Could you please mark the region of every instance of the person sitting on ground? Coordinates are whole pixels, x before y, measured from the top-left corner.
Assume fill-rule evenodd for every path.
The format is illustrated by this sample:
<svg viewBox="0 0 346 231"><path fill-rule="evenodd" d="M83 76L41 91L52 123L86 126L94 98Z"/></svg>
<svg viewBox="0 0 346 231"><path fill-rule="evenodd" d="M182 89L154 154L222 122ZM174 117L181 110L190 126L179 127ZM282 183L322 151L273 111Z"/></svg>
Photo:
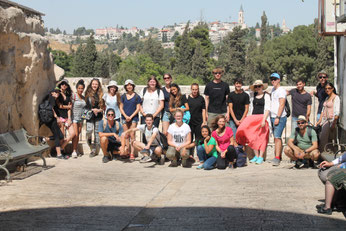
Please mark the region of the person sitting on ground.
<svg viewBox="0 0 346 231"><path fill-rule="evenodd" d="M106 119L108 120L102 120L99 122L98 133L100 140L101 148L104 156L103 159L103 163L106 163L113 159L113 155L118 154L123 155L127 152L124 151L125 147L121 145L121 135L123 131L123 129L120 123L121 122L116 121L115 118L115 110L112 108L108 108L106 112Z"/></svg>
<svg viewBox="0 0 346 231"><path fill-rule="evenodd" d="M170 125L167 132L168 132L167 141L169 146L166 154L167 158L171 161L170 167L178 167L178 160L182 159L181 163L183 167L188 167L188 162L189 154L187 151L187 146L189 146L191 142L191 129L187 124L183 122L183 117L184 113L183 110L178 108L175 112L174 117L176 122Z"/></svg>
<svg viewBox="0 0 346 231"><path fill-rule="evenodd" d="M216 141L217 142L216 149L219 153L219 155L216 162L216 165L218 169L226 169L227 165L231 169L235 168L236 158L236 153L235 146L238 146L234 139L232 128L224 126L226 125L226 118L224 115L220 115L215 118L215 119L212 124L212 130L213 128L212 136Z"/></svg>
<svg viewBox="0 0 346 231"><path fill-rule="evenodd" d="M165 159L165 157L162 152L162 145L160 142L160 136L158 128L157 128L153 125L154 121L154 118L152 114L146 114L145 117L145 124L138 125L136 128L132 128L128 130L125 132L123 137L126 137L128 133L135 133L136 131L140 131L144 136L143 142L137 141L133 141L132 145L135 149L140 151L140 152L143 156L141 160L139 161L142 163L150 162L152 160L151 155L154 154L158 157L160 161L159 163L163 166Z"/></svg>
<svg viewBox="0 0 346 231"><path fill-rule="evenodd" d="M317 161L320 155L318 148L318 141L316 132L312 128L308 126L308 121L304 115L300 115L297 119L297 129L293 130L291 135L288 141L288 146L285 147L284 151L285 155L289 157L292 161L296 161L296 168L301 168L307 164L307 159L313 161Z"/></svg>
<svg viewBox="0 0 346 231"><path fill-rule="evenodd" d="M216 142L215 138L211 136L211 132L209 127L207 125L203 125L201 129L201 135L203 138L197 141L197 153L200 163L200 165L196 168L199 169L209 170L213 169L215 164L218 157L218 154L216 148Z"/></svg>
<svg viewBox="0 0 346 231"><path fill-rule="evenodd" d="M344 154L331 162L324 161L320 164L319 177L321 181L325 184L325 203L316 206L318 213L322 213L324 214L331 215L333 210L334 206L338 207L338 201L333 201L333 199L338 196L335 194L341 193L345 194L346 186L345 184L346 180L346 151ZM338 198L343 198L344 202L346 195L342 195ZM344 208L345 203L341 204ZM343 191L341 190L343 187Z"/></svg>

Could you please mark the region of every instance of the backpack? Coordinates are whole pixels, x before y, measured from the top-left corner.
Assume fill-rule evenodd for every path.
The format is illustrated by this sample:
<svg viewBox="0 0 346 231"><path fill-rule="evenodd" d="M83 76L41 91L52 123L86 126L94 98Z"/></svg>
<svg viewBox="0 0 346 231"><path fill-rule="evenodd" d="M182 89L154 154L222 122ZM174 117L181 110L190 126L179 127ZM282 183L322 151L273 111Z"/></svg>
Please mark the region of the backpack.
<svg viewBox="0 0 346 231"><path fill-rule="evenodd" d="M312 142L312 131L313 127L309 126L307 126L307 130L308 136L310 141ZM298 143L297 138L299 132L299 128L297 128L299 127L295 128L295 137L293 143L295 145L299 144Z"/></svg>
<svg viewBox="0 0 346 231"><path fill-rule="evenodd" d="M160 140L157 139L157 137L155 137L159 144L161 146L163 150L167 150L168 148L168 143L167 138L164 134L159 131ZM145 135L143 135L143 141L146 145L147 143L147 141ZM144 133L147 128L147 125L145 125L144 131ZM154 124L153 126L153 130L155 128Z"/></svg>
<svg viewBox="0 0 346 231"><path fill-rule="evenodd" d="M118 136L120 128L119 122L115 120L114 122L115 122L116 133ZM103 132L105 130L108 123L108 121L104 119L103 121L102 119L103 123Z"/></svg>
<svg viewBox="0 0 346 231"><path fill-rule="evenodd" d="M243 147L244 146L238 145L239 146L235 147L237 157L236 162L236 166L239 167L244 167L246 165L247 159L247 154L244 152Z"/></svg>
<svg viewBox="0 0 346 231"><path fill-rule="evenodd" d="M143 98L147 90L147 88L146 86L143 90ZM160 89L157 89L158 98L160 95Z"/></svg>
<svg viewBox="0 0 346 231"><path fill-rule="evenodd" d="M287 119L289 116L290 118L291 113L290 106L287 99L286 98L285 105L285 109Z"/></svg>
<svg viewBox="0 0 346 231"><path fill-rule="evenodd" d="M39 106L38 113L40 122L44 124L50 123L54 118L54 113L53 108L49 101L49 95L47 95L44 99L42 103Z"/></svg>

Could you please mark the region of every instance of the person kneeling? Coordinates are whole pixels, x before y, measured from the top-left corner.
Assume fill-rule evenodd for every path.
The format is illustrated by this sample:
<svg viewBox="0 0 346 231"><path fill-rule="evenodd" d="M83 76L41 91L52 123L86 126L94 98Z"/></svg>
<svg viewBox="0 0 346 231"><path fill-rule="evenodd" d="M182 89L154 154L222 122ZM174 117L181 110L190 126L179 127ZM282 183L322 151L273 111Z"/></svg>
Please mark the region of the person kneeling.
<svg viewBox="0 0 346 231"><path fill-rule="evenodd" d="M213 169L215 164L218 157L218 153L216 149L216 141L212 136L211 138L211 133L210 129L207 125L203 125L201 129L201 134L203 138L201 140L197 141L197 153L200 163L200 165L196 168L199 169L209 170Z"/></svg>
<svg viewBox="0 0 346 231"><path fill-rule="evenodd" d="M284 152L292 161L296 161L295 168L301 168L307 164L307 159L313 161L318 160L320 154L318 148L317 135L315 131L310 127L308 127L307 120L305 116L301 115L298 118L297 123L298 127L292 133L288 141L288 146L285 147Z"/></svg>
<svg viewBox="0 0 346 231"><path fill-rule="evenodd" d="M169 146L166 155L169 160L171 160L171 164L170 167L178 167L178 162L180 158L182 159L181 163L183 167L189 167L188 164L189 152L187 152L187 146L189 146L191 142L191 130L188 124L183 122L183 117L184 113L181 109L177 108L174 115L176 122L170 125L168 129L168 133L167 140Z"/></svg>
<svg viewBox="0 0 346 231"><path fill-rule="evenodd" d="M133 128L128 130L124 133L124 137L125 137L127 133L136 132L136 131L140 131L144 136L143 142L137 141L133 141L133 147L140 152L143 156L141 160L140 159L140 163L144 163L149 162L152 160L152 154L155 154L160 161L159 163L163 165L165 160L164 154L163 156L162 153L162 145L160 142L160 134L158 128L157 128L153 125L154 121L154 118L152 114L146 114L145 117L145 124L138 125L136 128Z"/></svg>
<svg viewBox="0 0 346 231"><path fill-rule="evenodd" d="M101 148L103 152L104 155L103 159L103 163L107 163L108 161L112 160L113 154L118 154L123 155L125 152L124 147L122 147L121 142L121 135L123 131L121 124L117 121L114 120L115 116L115 112L113 108L109 108L106 112L107 120L104 120L100 121L98 131L100 139Z"/></svg>

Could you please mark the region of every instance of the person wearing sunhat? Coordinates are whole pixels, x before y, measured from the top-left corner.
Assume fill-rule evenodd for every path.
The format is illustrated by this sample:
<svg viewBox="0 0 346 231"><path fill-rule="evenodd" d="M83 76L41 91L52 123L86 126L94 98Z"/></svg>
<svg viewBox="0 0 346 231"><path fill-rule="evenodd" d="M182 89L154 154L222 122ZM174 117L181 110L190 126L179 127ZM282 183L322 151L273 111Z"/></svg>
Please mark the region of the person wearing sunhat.
<svg viewBox="0 0 346 231"><path fill-rule="evenodd" d="M119 109L120 103L120 94L118 90L119 89L116 81L112 80L111 80L107 86L108 92L104 94L103 98L105 102L105 106L106 106L105 110L106 112L108 108L113 108L115 112L115 121L116 119L119 123L121 114Z"/></svg>
<svg viewBox="0 0 346 231"><path fill-rule="evenodd" d="M311 92L311 96L313 96L317 97L319 102L317 114L316 121L318 121L321 115L322 110L323 108L323 104L326 99L328 96L328 95L325 91L325 86L328 81L328 75L326 71L325 70L321 70L316 76L319 81L319 83L316 88L316 90Z"/></svg>
<svg viewBox="0 0 346 231"><path fill-rule="evenodd" d="M270 114L273 131L275 147L275 153L274 151L275 157L270 161L273 166L279 166L281 161L282 149L282 141L281 137L283 131L286 126L287 118L285 108L286 98L287 94L284 88L280 86L280 82L281 78L278 73L272 73L270 77L270 81L273 86L271 93L271 97Z"/></svg>
<svg viewBox="0 0 346 231"><path fill-rule="evenodd" d="M250 106L249 113L250 115L245 118L238 128L236 137L237 143L243 145L247 144L253 150L255 155L250 161L250 163L262 164L264 160L264 154L269 140L270 124L269 116L271 99L270 101L270 95L264 91L268 86L268 84L264 83L260 80L256 80L250 87Z"/></svg>
<svg viewBox="0 0 346 231"><path fill-rule="evenodd" d="M138 115L140 108L141 101L141 97L134 91L135 89L135 83L130 79L129 79L125 81L124 88L126 92L121 96L120 105L120 109L122 121L124 132L128 131L127 130L136 128L139 121L139 117ZM126 146L129 147L131 143L132 144L135 139L135 134L136 133L132 132L130 133L126 133L127 136L126 141ZM134 153L134 148L135 147L131 146L130 151L130 159L132 162L135 158Z"/></svg>
<svg viewBox="0 0 346 231"><path fill-rule="evenodd" d="M303 166L308 164L307 160L313 161L317 161L320 155L318 148L318 142L317 135L315 131L312 127L308 126L308 122L307 118L303 115L299 115L296 122L298 127L292 131L291 135L284 150L285 155L291 159L292 161L296 161L295 168L302 168Z"/></svg>

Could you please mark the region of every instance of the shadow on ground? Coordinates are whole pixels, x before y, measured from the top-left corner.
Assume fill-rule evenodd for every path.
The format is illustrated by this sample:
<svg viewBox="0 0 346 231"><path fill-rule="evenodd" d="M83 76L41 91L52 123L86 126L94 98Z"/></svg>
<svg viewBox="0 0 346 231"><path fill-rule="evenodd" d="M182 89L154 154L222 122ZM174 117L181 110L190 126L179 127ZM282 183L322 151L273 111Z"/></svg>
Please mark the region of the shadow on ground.
<svg viewBox="0 0 346 231"><path fill-rule="evenodd" d="M75 207L53 208L34 209L4 212L0 213L0 220L1 230L326 230L345 230L346 224L345 220L334 219L330 216L315 216L296 213L263 210L257 209L233 208L209 207L174 207L156 208L102 206L104 207Z"/></svg>

